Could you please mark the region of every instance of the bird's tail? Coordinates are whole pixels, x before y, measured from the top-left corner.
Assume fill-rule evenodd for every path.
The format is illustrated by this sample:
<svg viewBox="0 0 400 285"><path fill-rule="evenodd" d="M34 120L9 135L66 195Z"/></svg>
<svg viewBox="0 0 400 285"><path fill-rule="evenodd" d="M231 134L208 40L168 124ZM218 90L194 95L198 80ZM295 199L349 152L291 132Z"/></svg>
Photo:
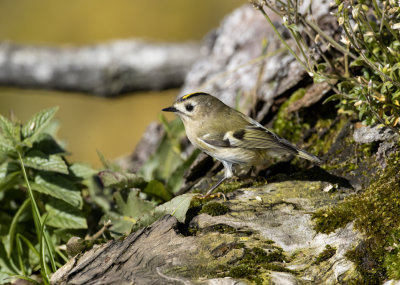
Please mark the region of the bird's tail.
<svg viewBox="0 0 400 285"><path fill-rule="evenodd" d="M288 153L288 152L299 157L309 160L317 164L321 164L322 162L318 157L298 148L298 147L292 144L288 141L275 135L275 137L278 143L276 146L277 151L280 152L284 153Z"/></svg>
<svg viewBox="0 0 400 285"><path fill-rule="evenodd" d="M297 150L297 156L301 157L302 158L306 159L318 164L321 164L322 162L319 158L305 151L298 149Z"/></svg>

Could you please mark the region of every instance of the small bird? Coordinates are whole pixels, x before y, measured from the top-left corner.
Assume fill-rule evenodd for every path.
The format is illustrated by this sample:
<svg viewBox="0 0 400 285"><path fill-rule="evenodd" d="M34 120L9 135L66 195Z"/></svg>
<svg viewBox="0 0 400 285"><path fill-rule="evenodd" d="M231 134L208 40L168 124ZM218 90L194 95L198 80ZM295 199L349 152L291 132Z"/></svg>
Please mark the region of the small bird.
<svg viewBox="0 0 400 285"><path fill-rule="evenodd" d="M232 166L236 164L249 166L253 166L264 163L270 155L283 154L290 154L295 155L319 164L321 162L319 158L298 148L266 128L256 121L242 113L228 106L215 97L209 94L200 92L185 95L174 102L172 106L162 109L162 111L169 112L173 112L180 117L183 122L187 136L191 143L209 155L222 162L225 169L225 174L223 178L206 193L205 197L209 196L222 182L233 176Z"/></svg>

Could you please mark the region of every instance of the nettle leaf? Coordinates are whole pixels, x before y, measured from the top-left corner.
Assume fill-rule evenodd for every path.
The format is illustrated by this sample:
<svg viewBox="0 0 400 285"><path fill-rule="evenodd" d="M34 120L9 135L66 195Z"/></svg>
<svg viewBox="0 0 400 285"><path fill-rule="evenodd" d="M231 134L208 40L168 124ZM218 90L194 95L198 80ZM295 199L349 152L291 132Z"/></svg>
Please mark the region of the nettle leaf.
<svg viewBox="0 0 400 285"><path fill-rule="evenodd" d="M176 217L179 222L184 223L186 218L186 214L189 208L191 202L193 198L196 194L184 194L179 196L178 196L173 199L170 201L158 206L155 210L156 213L168 214Z"/></svg>
<svg viewBox="0 0 400 285"><path fill-rule="evenodd" d="M186 170L190 167L200 153L201 151L197 149L193 151L193 152L190 156L190 157L185 160L172 174L169 178L167 184L169 189L174 193L178 192L184 180L184 174Z"/></svg>
<svg viewBox="0 0 400 285"><path fill-rule="evenodd" d="M9 162L5 162L0 165L0 180L5 178L7 175L13 172L19 171L20 169L18 164L17 163Z"/></svg>
<svg viewBox="0 0 400 285"><path fill-rule="evenodd" d="M3 136L4 137L14 142L19 141L19 132L18 134L19 129L9 120L5 117L1 115L0 116L0 129Z"/></svg>
<svg viewBox="0 0 400 285"><path fill-rule="evenodd" d="M105 187L112 187L120 189L132 188L136 188L143 189L146 187L148 182L143 179L142 177L132 173L122 172L117 172L111 171L105 170L107 171L101 171L98 175L100 179Z"/></svg>
<svg viewBox="0 0 400 285"><path fill-rule="evenodd" d="M0 165L0 192L11 188L18 184L20 180L21 174L20 169L17 164L8 162L6 162Z"/></svg>
<svg viewBox="0 0 400 285"><path fill-rule="evenodd" d="M33 143L33 148L42 152L49 155L52 154L67 154L67 151L64 150L55 139L54 137L47 133L40 133L37 137L37 138L34 144Z"/></svg>
<svg viewBox="0 0 400 285"><path fill-rule="evenodd" d="M95 175L98 174L98 171L94 169L89 165L84 163L75 163L69 167L70 171L77 177L79 177L83 179L87 179L90 178Z"/></svg>
<svg viewBox="0 0 400 285"><path fill-rule="evenodd" d="M54 116L58 109L58 107L51 107L53 108L46 109L39 112L32 117L28 122L24 124L21 131L22 131L22 135L24 140L24 142L28 140L31 143L33 143L41 132L47 126Z"/></svg>
<svg viewBox="0 0 400 285"><path fill-rule="evenodd" d="M166 132L157 149L153 155L147 160L141 168L139 172L146 180L153 180L166 181L171 175L183 162L180 152L180 141L185 135L184 127L182 122L178 119L167 123L165 117L160 117Z"/></svg>
<svg viewBox="0 0 400 285"><path fill-rule="evenodd" d="M56 155L47 155L37 150L33 150L28 153L23 159L24 165L27 167L33 168L38 170L42 170L56 172L64 174L69 174L68 168L64 160L60 156Z"/></svg>
<svg viewBox="0 0 400 285"><path fill-rule="evenodd" d="M0 136L0 153L15 153L16 151L15 144L9 139L2 136Z"/></svg>
<svg viewBox="0 0 400 285"><path fill-rule="evenodd" d="M115 236L126 235L132 231L133 227L139 224L144 226L149 224L154 220L148 218L153 215L153 211L155 207L153 204L138 197L138 193L139 194L138 190L130 190L127 194L122 192L116 192L114 195L115 200L117 205L118 213L114 212L109 212L102 217L103 222L110 220L112 224L110 230ZM143 220L147 221L143 224Z"/></svg>
<svg viewBox="0 0 400 285"><path fill-rule="evenodd" d="M153 197L159 198L159 199L163 201L168 201L170 200L175 196L167 190L162 183L156 180L151 180L143 190L143 193L145 193Z"/></svg>
<svg viewBox="0 0 400 285"><path fill-rule="evenodd" d="M149 212L154 209L155 206L151 203L140 198L138 190L130 190L126 198L122 195L124 194L120 191L115 193L114 196L120 215L121 214L126 217L132 221L137 221L144 213Z"/></svg>
<svg viewBox="0 0 400 285"><path fill-rule="evenodd" d="M35 177L35 181L31 185L32 189L36 191L53 197L61 200L77 208L81 209L83 202L81 195L81 193L77 188L72 182L61 175L56 173L40 173Z"/></svg>
<svg viewBox="0 0 400 285"><path fill-rule="evenodd" d="M8 189L12 188L20 182L20 177L21 173L19 172L14 172L12 173L7 175L5 178L1 179L0 180L0 192Z"/></svg>
<svg viewBox="0 0 400 285"><path fill-rule="evenodd" d="M87 229L87 222L85 217L83 213L78 209L60 200L53 199L45 205L46 210L48 214L48 217L46 221L47 225L57 228L68 229Z"/></svg>

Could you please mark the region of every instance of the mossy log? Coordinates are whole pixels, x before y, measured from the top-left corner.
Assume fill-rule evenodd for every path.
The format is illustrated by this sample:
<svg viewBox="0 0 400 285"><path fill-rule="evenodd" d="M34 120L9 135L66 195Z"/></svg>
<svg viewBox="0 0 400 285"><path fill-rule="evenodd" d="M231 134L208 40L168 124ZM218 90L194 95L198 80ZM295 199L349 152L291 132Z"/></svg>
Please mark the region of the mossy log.
<svg viewBox="0 0 400 285"><path fill-rule="evenodd" d="M283 181L253 187L237 189L226 194L229 201L220 200L209 202L209 207L202 206L205 210L183 224L179 224L173 216L165 216L150 226L132 234L122 240L111 241L76 256L52 276L52 284L185 284L213 280L214 284L233 284L241 280L261 284L268 282L280 282L285 280L291 284L308 280L330 284L334 283L338 280L350 280L355 273L353 263L345 259L344 254L359 242L359 237L350 224L344 228L328 235L314 232L310 214L321 207L337 202L343 194L338 191L331 193L324 192L329 182L317 181ZM326 245L336 250L326 255ZM224 212L214 212L213 208L221 209L223 204Z"/></svg>

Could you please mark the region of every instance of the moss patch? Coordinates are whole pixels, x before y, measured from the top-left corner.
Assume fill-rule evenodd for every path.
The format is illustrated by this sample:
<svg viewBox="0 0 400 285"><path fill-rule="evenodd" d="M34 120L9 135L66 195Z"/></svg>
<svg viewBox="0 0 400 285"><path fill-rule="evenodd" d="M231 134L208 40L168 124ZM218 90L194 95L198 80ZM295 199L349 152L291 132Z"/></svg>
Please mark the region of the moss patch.
<svg viewBox="0 0 400 285"><path fill-rule="evenodd" d="M204 213L208 214L212 216L216 216L223 215L229 212L230 211L228 207L227 206L217 202L209 202L203 206L200 212L200 213Z"/></svg>
<svg viewBox="0 0 400 285"><path fill-rule="evenodd" d="M287 108L294 102L300 99L305 95L306 91L304 88L300 88L291 95L281 106L277 114L276 120L275 120L273 128L277 134L288 139L290 141L298 141L303 131L311 127L307 124L300 124L294 120L294 114L287 111Z"/></svg>
<svg viewBox="0 0 400 285"><path fill-rule="evenodd" d="M336 252L336 248L329 245L326 245L324 250L318 255L314 263L314 264L319 265L320 263L329 259L333 256L334 256Z"/></svg>
<svg viewBox="0 0 400 285"><path fill-rule="evenodd" d="M320 232L329 233L353 220L355 228L365 235L366 239L364 243L353 250L348 252L347 257L356 263L357 269L360 273L363 279L364 284L376 284L373 282L380 282L387 277L395 278L400 276L400 262L398 245L400 224L400 155L397 153L388 160L386 169L380 173L379 178L372 183L362 194L349 196L341 203L333 207L316 211L313 216L315 223L315 229Z"/></svg>
<svg viewBox="0 0 400 285"><path fill-rule="evenodd" d="M252 248L243 248L243 256L233 264L229 265L223 265L218 268L220 272L215 275L219 277L229 277L246 279L255 284L266 284L268 277L268 271L288 272L293 274L297 273L296 272L285 267L283 263L287 261L287 258L284 254L282 248L269 244L268 243L267 248L254 247Z"/></svg>
<svg viewBox="0 0 400 285"><path fill-rule="evenodd" d="M223 183L218 187L216 191L226 194L230 192L232 192L238 189L248 187L254 187L259 186L265 184L265 182L256 181L255 182L256 178L252 178L242 179L239 178L237 181L231 180L228 181Z"/></svg>

